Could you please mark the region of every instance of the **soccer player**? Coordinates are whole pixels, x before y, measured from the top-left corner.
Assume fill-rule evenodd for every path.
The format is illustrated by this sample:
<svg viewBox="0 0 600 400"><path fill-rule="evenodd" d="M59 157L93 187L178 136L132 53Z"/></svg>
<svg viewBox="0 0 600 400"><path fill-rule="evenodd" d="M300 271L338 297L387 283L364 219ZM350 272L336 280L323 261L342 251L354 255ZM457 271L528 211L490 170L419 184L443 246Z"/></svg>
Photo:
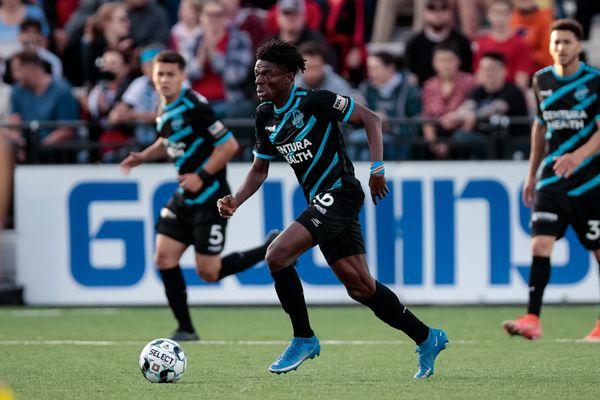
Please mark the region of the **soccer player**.
<svg viewBox="0 0 600 400"><path fill-rule="evenodd" d="M172 158L178 173L179 187L169 202L161 211L157 226L155 261L161 274L170 307L179 325L170 338L176 341L200 340L191 319L187 302L186 284L179 263L180 258L189 245L194 245L197 274L207 282L215 282L227 276L246 270L264 259L267 248L278 232L272 232L262 246L242 252L236 252L223 257L219 256L224 247L227 220L221 217L216 206L216 199L231 193L226 178L226 165L238 150L238 144L233 135L217 118L204 98L192 90L183 88L185 61L179 53L172 51L163 51L154 58L153 81L161 101L157 126L160 138L143 152L132 152L121 164L122 171L126 174L133 168L143 163L168 157Z"/></svg>
<svg viewBox="0 0 600 400"><path fill-rule="evenodd" d="M532 228L532 253L533 257L529 281L529 301L526 315L514 320L503 322L503 328L511 335L519 335L531 340L542 337L540 314L544 290L549 281L551 269L550 258L555 241L561 238L569 225L573 226L581 243L600 261L600 101L600 71L591 67L580 61L579 56L582 50L581 42L583 35L581 26L575 20L558 20L551 27L550 51L555 64L534 74L533 85L538 104L538 113L532 127L531 151L528 176L523 189L523 201L529 206L533 205L531 220ZM600 319L594 329L586 336L586 340L600 340Z"/></svg>
<svg viewBox="0 0 600 400"><path fill-rule="evenodd" d="M304 70L305 61L297 48L291 44L277 40L273 40L258 48L255 69L257 95L263 102L257 109L255 155L254 163L235 196L226 196L217 202L222 216L228 218L259 189L267 177L270 161L281 155L292 168L303 190L308 206L270 245L266 258L282 308L290 317L294 336L289 345L268 369L274 373L285 373L295 369L308 359L320 355L320 344L310 325L301 282L293 263L301 254L318 244L329 264L352 298L370 308L378 318L395 328L401 330L416 342L420 365L414 378L427 378L434 373L434 361L448 341L445 331L428 327L404 306L393 292L372 277L366 262L365 249L359 218L364 196L360 183L354 176L354 168L346 153L338 122L347 122L365 127L372 160L369 184L372 199L375 204L389 192L384 173L381 119L373 112L357 103L351 98L325 90L310 91L294 86L295 74Z"/></svg>

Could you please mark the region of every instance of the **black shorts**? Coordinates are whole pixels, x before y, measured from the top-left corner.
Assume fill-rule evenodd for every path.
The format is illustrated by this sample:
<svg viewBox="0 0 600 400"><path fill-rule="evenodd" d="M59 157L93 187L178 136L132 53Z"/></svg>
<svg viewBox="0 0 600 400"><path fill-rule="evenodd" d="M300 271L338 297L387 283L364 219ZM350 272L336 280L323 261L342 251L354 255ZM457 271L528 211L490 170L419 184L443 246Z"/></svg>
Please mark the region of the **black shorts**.
<svg viewBox="0 0 600 400"><path fill-rule="evenodd" d="M160 216L155 226L157 234L162 234L187 245L193 245L195 249L196 253L204 255L216 255L222 252L225 242L227 219L222 218L219 214L216 204L191 206L183 204L175 198L171 198L167 205L161 209Z"/></svg>
<svg viewBox="0 0 600 400"><path fill-rule="evenodd" d="M595 191L579 196L569 196L561 192L540 190L536 192L531 218L532 230L532 236L544 235L553 236L560 240L569 225L573 227L580 241L586 249L591 250L600 249L600 191Z"/></svg>
<svg viewBox="0 0 600 400"><path fill-rule="evenodd" d="M315 243L318 244L329 265L333 265L338 260L357 254L366 254L361 226L359 222L359 213L364 203L364 192L359 188L341 188L315 196L307 208L296 218L296 222L302 224L311 234Z"/></svg>

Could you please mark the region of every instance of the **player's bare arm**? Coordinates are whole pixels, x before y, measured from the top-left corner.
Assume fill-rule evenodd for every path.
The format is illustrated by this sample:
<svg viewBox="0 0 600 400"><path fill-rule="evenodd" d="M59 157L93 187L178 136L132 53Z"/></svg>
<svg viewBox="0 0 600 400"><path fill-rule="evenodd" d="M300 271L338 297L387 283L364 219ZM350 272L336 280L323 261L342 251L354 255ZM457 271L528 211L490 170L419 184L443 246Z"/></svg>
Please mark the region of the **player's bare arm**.
<svg viewBox="0 0 600 400"><path fill-rule="evenodd" d="M217 204L221 216L225 218L229 218L234 214L238 207L254 194L262 185L268 176L269 165L270 161L257 157L255 157L254 161L242 184L234 196L228 195L223 198L218 200Z"/></svg>
<svg viewBox="0 0 600 400"><path fill-rule="evenodd" d="M529 163L529 171L522 192L522 198L525 204L530 207L532 203L537 179L536 177L536 173L544 156L545 150L545 141L544 136L547 130L544 125L535 120L533 124L531 136L531 147Z"/></svg>
<svg viewBox="0 0 600 400"><path fill-rule="evenodd" d="M600 123L598 123L598 129L585 145L582 146L573 152L564 154L555 161L553 168L556 174L567 178L571 176L574 172L582 163L585 159L590 157L600 151Z"/></svg>
<svg viewBox="0 0 600 400"><path fill-rule="evenodd" d="M357 103L348 121L349 123L354 125L363 126L365 130L369 146L371 159L373 163L381 163L381 169L378 164L374 164L376 172L382 172L383 164L383 151L382 128L382 122L381 117L366 107ZM383 199L390 191L388 187L383 173L371 173L369 180L369 185L373 203L377 205L377 201Z"/></svg>
<svg viewBox="0 0 600 400"><path fill-rule="evenodd" d="M188 192L195 193L200 191L206 182L212 179L213 175L225 167L228 162L233 158L239 149L239 145L236 139L232 135L226 142L216 147L211 154L207 162L199 173L189 173L183 174L178 177L179 185Z"/></svg>
<svg viewBox="0 0 600 400"><path fill-rule="evenodd" d="M149 162L165 158L167 157L167 152L165 147L163 144L163 138L159 138L150 146L141 152L132 152L121 162L120 167L121 171L126 175L128 175L132 169L142 164L142 163Z"/></svg>

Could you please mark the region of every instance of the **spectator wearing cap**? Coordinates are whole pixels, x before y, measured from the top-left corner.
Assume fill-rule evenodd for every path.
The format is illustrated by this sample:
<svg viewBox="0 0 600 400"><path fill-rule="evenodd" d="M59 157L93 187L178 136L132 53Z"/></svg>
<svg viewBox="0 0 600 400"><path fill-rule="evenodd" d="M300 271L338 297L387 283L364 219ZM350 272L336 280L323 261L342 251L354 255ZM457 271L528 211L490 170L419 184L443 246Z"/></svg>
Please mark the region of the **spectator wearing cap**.
<svg viewBox="0 0 600 400"><path fill-rule="evenodd" d="M16 123L35 121L51 121L74 120L79 118L78 102L73 95L71 86L62 79L55 79L47 72L41 59L35 52L18 52L12 59L10 63L16 83L12 86L11 105L12 111L11 122ZM51 150L50 146L72 139L76 133L73 127L61 126L56 128L43 128L38 130L33 138L40 143L40 161L47 162L57 162L57 153Z"/></svg>
<svg viewBox="0 0 600 400"><path fill-rule="evenodd" d="M56 55L47 49L47 39L42 33L41 23L37 20L29 19L23 22L20 27L19 40L22 50L35 52L44 62L47 70L55 79L62 78L62 62ZM9 60L6 65L4 76L5 83L13 83L12 73Z"/></svg>
<svg viewBox="0 0 600 400"><path fill-rule="evenodd" d="M441 137L450 137L459 126L461 122L454 117L454 111L463 103L474 87L476 82L471 74L460 70L460 59L455 48L446 44L440 44L434 49L433 64L436 75L425 82L423 92L423 118L435 120L437 122L428 122L423 124L423 134L426 141L429 145L429 150L435 158L446 158L449 152L449 143L437 140Z"/></svg>
<svg viewBox="0 0 600 400"><path fill-rule="evenodd" d="M254 8L241 6L241 0L221 0L226 10L227 17L229 20L230 25L239 30L245 32L249 35L252 42L253 49L256 50L263 41L268 38L268 33L266 29L266 24L264 19L258 15Z"/></svg>
<svg viewBox="0 0 600 400"><path fill-rule="evenodd" d="M96 125L108 123L108 116L115 106L120 100L131 81L128 76L129 72L128 64L124 54L116 50L109 50L104 53L101 60L100 79L92 89L88 97L87 104L88 111L92 120ZM123 149L116 146L104 146L104 144L111 143L115 143L126 144L129 140L129 129L111 126L107 128L92 129L91 133L92 139L98 140L101 146L100 153L102 161L107 162L116 162L121 160L126 154L127 149Z"/></svg>
<svg viewBox="0 0 600 400"><path fill-rule="evenodd" d="M158 95L152 82L152 67L154 57L164 48L159 45L152 45L143 49L140 55L140 62L143 73L143 75L135 79L126 90L120 100L111 111L109 115L109 122L114 125L123 124L130 122L141 124L135 127L134 134L137 144L144 146L151 144L156 140L156 131L154 125L157 114Z"/></svg>
<svg viewBox="0 0 600 400"><path fill-rule="evenodd" d="M395 118L408 118L418 116L421 111L421 100L419 88L410 83L406 74L398 70L397 61L390 53L380 52L369 56L367 60L367 73L368 79L358 87L365 101L366 106L381 116L383 123L384 159L410 159L412 155L410 143L396 144L397 141L417 137L417 131L414 126L390 121ZM358 131L351 134L350 142L357 144L362 142L363 148L357 153L352 154L356 159L369 160L369 152L364 141L366 137L363 132Z"/></svg>
<svg viewBox="0 0 600 400"><path fill-rule="evenodd" d="M299 0L302 4L304 10L307 27L312 30L320 31L323 21L323 12L321 7L316 0ZM286 1L278 0L275 5L270 8L267 14L266 23L267 32L272 35L276 34L279 30L278 16L280 11L279 8L282 2L287 6Z"/></svg>
<svg viewBox="0 0 600 400"><path fill-rule="evenodd" d="M490 28L489 32L478 36L474 43L474 68L478 68L479 61L483 54L492 52L503 54L506 61L507 71L507 80L516 85L525 91L529 84L529 78L533 72L532 50L510 25L510 21L513 6L511 0L493 0L487 11L487 16L490 23Z"/></svg>
<svg viewBox="0 0 600 400"><path fill-rule="evenodd" d="M322 89L327 90L347 96L354 97L357 95L348 82L334 71L332 67L327 62L327 55L328 49L323 43L317 42L306 42L300 46L300 50L306 62L304 73L296 75L296 85L302 87L313 90Z"/></svg>
<svg viewBox="0 0 600 400"><path fill-rule="evenodd" d="M40 7L30 4L26 4L21 0L2 0L0 3L0 59L6 59L19 50L20 45L18 40L20 24L26 20L31 19L39 21L42 28L42 32L45 36L49 35L50 31L46 17Z"/></svg>
<svg viewBox="0 0 600 400"><path fill-rule="evenodd" d="M525 42L530 46L535 69L540 69L554 63L549 51L550 33L550 28L553 19L551 14L546 10L539 8L535 0L515 0L515 5L510 22L510 26L518 32L520 36L524 37Z"/></svg>
<svg viewBox="0 0 600 400"><path fill-rule="evenodd" d="M179 6L179 10L178 14L179 20L171 29L171 37L170 46L181 54L188 64L193 57L195 48L202 31L200 24L200 15L202 8L202 4L200 0L182 0Z"/></svg>
<svg viewBox="0 0 600 400"><path fill-rule="evenodd" d="M453 137L459 141L470 145L466 152L462 152L461 158L485 158L487 151L487 143L492 132L489 123L492 116L505 116L512 117L528 115L526 101L522 92L518 87L507 81L507 68L505 56L500 53L484 53L481 58L477 75L478 84L471 92L463 104L453 113L452 118L458 125L457 131ZM511 136L518 136L527 135L528 126L512 124L509 127Z"/></svg>
<svg viewBox="0 0 600 400"><path fill-rule="evenodd" d="M223 4L216 0L208 0L202 8L201 18L202 33L199 37L195 51L195 56L187 66L187 72L193 88L208 99L211 105L219 117L225 117L228 113L240 108L253 108L253 104L246 97L244 90L244 84L246 83L253 65L254 57L251 40L248 35L228 25Z"/></svg>
<svg viewBox="0 0 600 400"><path fill-rule="evenodd" d="M126 5L129 18L131 22L130 35L134 42L136 47L141 47L156 43L167 45L170 35L170 23L169 18L164 8L152 0L124 0L124 4Z"/></svg>
<svg viewBox="0 0 600 400"><path fill-rule="evenodd" d="M461 70L469 73L472 69L472 54L470 41L461 33L453 28L453 18L451 6L448 0L427 0L423 15L424 23L424 27L422 31L416 34L407 42L405 56L408 69L417 77L419 85L422 86L426 80L436 75L432 64L433 56L433 51L436 45L443 43L449 44L457 49L461 63Z"/></svg>
<svg viewBox="0 0 600 400"><path fill-rule="evenodd" d="M310 28L307 26L306 9L305 4L303 0L279 0L277 6L277 21L279 30L274 37L293 44L297 46L309 41L313 41L326 43L324 36L319 32ZM337 59L335 59L335 65L337 65Z"/></svg>

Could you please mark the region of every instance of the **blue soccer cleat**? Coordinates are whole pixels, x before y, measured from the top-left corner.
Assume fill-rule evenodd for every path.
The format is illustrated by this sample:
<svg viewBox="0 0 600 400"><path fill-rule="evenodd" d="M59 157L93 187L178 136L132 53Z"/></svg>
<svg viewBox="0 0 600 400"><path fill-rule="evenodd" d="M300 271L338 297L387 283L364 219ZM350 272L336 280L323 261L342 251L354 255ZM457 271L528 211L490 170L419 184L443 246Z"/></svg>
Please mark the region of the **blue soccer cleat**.
<svg viewBox="0 0 600 400"><path fill-rule="evenodd" d="M416 379L420 379L427 378L433 375L434 371L434 366L435 360L439 353L446 348L446 345L449 341L446 332L443 330L430 328L428 339L420 345L417 346L416 352L419 354L418 359L418 370L414 377Z"/></svg>
<svg viewBox="0 0 600 400"><path fill-rule="evenodd" d="M270 372L278 374L285 373L297 369L302 363L308 359L312 359L320 354L320 346L318 337L314 336L310 338L304 338L294 337L288 346L269 368Z"/></svg>

